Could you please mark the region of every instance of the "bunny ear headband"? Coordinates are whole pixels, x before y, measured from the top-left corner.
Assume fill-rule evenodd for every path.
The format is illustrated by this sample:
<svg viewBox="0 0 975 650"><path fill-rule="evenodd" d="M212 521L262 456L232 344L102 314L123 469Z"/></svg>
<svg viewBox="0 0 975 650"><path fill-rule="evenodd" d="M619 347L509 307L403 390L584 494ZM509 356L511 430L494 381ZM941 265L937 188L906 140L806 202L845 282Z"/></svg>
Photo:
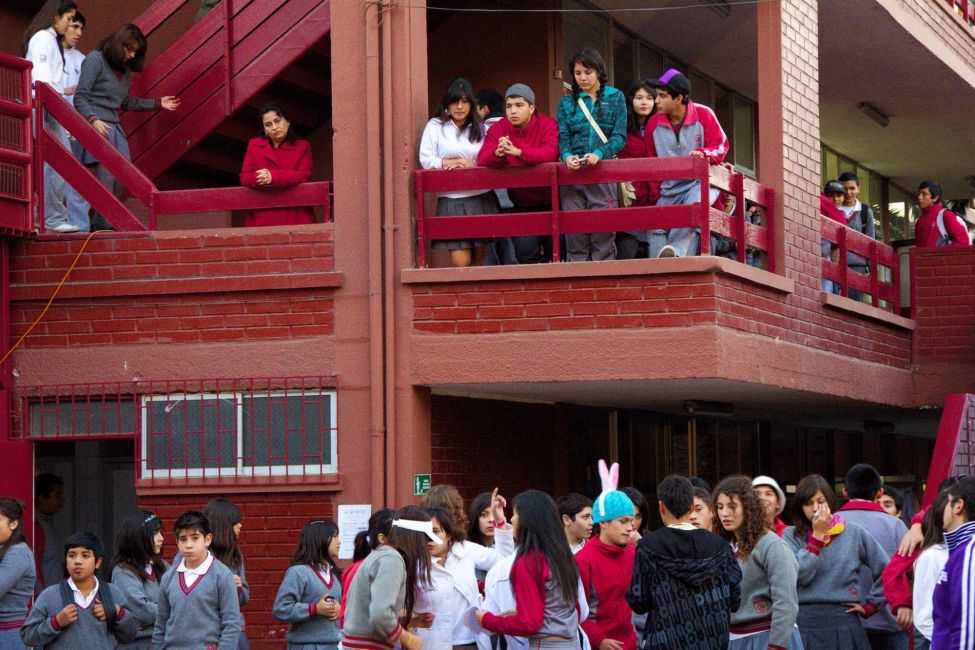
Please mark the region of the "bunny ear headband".
<svg viewBox="0 0 975 650"><path fill-rule="evenodd" d="M600 515L605 517L606 511L606 507L605 500L607 495L617 489L619 474L619 467L618 463L613 463L611 467L608 467L604 459L599 459L598 466L601 482L602 491L597 500Z"/></svg>

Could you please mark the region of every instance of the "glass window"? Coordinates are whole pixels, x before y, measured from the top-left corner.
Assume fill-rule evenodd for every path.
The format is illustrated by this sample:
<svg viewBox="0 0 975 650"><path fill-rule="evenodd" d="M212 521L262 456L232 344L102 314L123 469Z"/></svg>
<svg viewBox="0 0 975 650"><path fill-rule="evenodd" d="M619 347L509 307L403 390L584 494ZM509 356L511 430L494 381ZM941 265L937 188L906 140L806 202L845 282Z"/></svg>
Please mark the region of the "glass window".
<svg viewBox="0 0 975 650"><path fill-rule="evenodd" d="M617 29L614 34L611 84L625 93L636 78L635 43L633 38L627 34Z"/></svg>
<svg viewBox="0 0 975 650"><path fill-rule="evenodd" d="M649 47L640 41L638 49L639 57L638 67L640 79L657 78L665 71L663 55Z"/></svg>
<svg viewBox="0 0 975 650"><path fill-rule="evenodd" d="M687 72L687 76L691 84L691 99L695 102L710 107L712 106L711 80L691 70Z"/></svg>
<svg viewBox="0 0 975 650"><path fill-rule="evenodd" d="M754 148L755 144L755 117L754 104L745 98L734 94L733 111L734 128L732 137L735 143L734 154L734 161L736 165L752 170L756 169Z"/></svg>
<svg viewBox="0 0 975 650"><path fill-rule="evenodd" d="M330 473L337 471L335 452L337 447L335 401L334 391L300 390L296 392L275 391L247 393L239 392L159 395L144 396L142 400L142 442L141 477L146 478L168 478L258 476L293 474Z"/></svg>
<svg viewBox="0 0 975 650"><path fill-rule="evenodd" d="M607 51L611 21L606 17L595 14L590 11L563 13L563 43L565 62L564 79L571 84L572 72L567 63L574 53L586 47L596 48L610 66L611 52ZM562 6L566 9L588 9L590 8L570 0L566 0Z"/></svg>
<svg viewBox="0 0 975 650"><path fill-rule="evenodd" d="M728 161L736 161L736 139L734 131L734 120L732 104L732 93L719 86L715 86L715 92L714 103L712 107L720 124L725 131L730 141L730 147L729 154L727 158Z"/></svg>
<svg viewBox="0 0 975 650"><path fill-rule="evenodd" d="M837 154L833 151L824 146L822 150L822 177L820 191L825 185L825 183L831 180L837 180L839 175L839 160Z"/></svg>
<svg viewBox="0 0 975 650"><path fill-rule="evenodd" d="M44 398L29 404L29 435L33 438L54 438L117 435L134 435L136 431L135 418L135 399L115 396L92 396L83 395Z"/></svg>

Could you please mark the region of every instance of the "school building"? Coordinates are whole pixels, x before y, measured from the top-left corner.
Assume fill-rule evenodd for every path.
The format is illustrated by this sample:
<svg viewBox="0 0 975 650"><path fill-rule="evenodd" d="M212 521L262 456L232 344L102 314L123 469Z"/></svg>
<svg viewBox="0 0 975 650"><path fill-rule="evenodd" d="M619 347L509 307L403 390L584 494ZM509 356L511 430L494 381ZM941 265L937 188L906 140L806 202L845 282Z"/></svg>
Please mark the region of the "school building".
<svg viewBox="0 0 975 650"><path fill-rule="evenodd" d="M598 492L597 458L620 461L622 481L648 493L671 471L716 479L734 472L772 474L786 487L812 471L837 479L855 462L870 462L891 482L919 497L925 483L975 468L975 308L975 248L917 249L912 246L916 185L928 177L944 184L946 199L974 196L975 4L967 0L821 0L654 2L542 0L529 6L516 0L225 0L197 22L195 0L80 0L88 24L80 48L89 50L123 21L137 22L149 36L149 65L132 83L134 96L180 95L179 111L125 115L134 160L110 162L131 195L117 201L48 137L30 137L30 101L22 65L11 55L0 60L0 324L8 347L28 333L1 366L0 492L32 501L32 475L49 470L65 478L67 502L58 519L63 529L91 529L107 540L123 514L138 505L158 512L168 530L177 514L222 494L244 510L242 544L252 596L244 611L253 648L282 647L285 628L269 611L302 522L336 515L338 504L400 505L413 501L415 480L454 483L469 497L498 485L509 498L523 489ZM609 218L619 231L636 216L553 212L451 221L428 218L437 189L564 185L568 175L557 163L530 170L417 172L418 141L448 79L463 74L477 90L527 82L535 91L538 110L552 116L571 74L565 62L582 45L600 49L617 88L676 66L690 76L693 100L713 107L730 139L732 171L687 159L625 161L585 172L590 179L697 177L737 198L731 215L701 205L642 214L722 232L738 241L740 255L450 269L428 242L461 232L478 237L585 230ZM260 133L256 109L271 100L280 103L315 152L314 182L276 193L242 189L237 178L247 140ZM38 232L33 187L43 162L55 166L118 230L94 238ZM862 200L875 206L877 242L820 217L818 191L843 171L859 172ZM248 208L314 204L319 225L241 229ZM19 55L21 32L42 2L26 0L0 8L0 50ZM86 147L99 146L84 121L43 88L37 96ZM823 238L871 259L870 277L820 257ZM763 223L746 226L742 210L758 205ZM820 291L823 277L840 282L841 295ZM744 263L746 246L760 256L761 268ZM869 294L863 302L848 297L850 288Z"/></svg>

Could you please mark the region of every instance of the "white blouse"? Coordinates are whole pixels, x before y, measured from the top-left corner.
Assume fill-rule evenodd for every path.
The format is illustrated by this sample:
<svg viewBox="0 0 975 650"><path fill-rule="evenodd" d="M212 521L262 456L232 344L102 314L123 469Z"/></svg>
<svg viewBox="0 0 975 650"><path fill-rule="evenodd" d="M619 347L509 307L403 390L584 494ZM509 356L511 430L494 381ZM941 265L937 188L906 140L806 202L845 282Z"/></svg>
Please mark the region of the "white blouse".
<svg viewBox="0 0 975 650"><path fill-rule="evenodd" d="M514 554L514 544L511 525L503 529L495 528L495 548L490 548L471 542L458 542L453 544L442 567L436 560L432 561L431 575L432 585L418 584L414 613L429 613L434 615L432 628L419 628L414 631L424 642L424 647L433 650L474 643L480 628L474 614L481 606L481 598L474 569L489 570L501 559Z"/></svg>
<svg viewBox="0 0 975 650"><path fill-rule="evenodd" d="M46 82L56 91L62 94L65 86L65 63L57 33L51 27L37 32L29 40L26 57L33 65L31 72L32 83Z"/></svg>
<svg viewBox="0 0 975 650"><path fill-rule="evenodd" d="M936 544L923 551L915 561L914 570L913 601L914 608L913 617L914 625L927 639L931 639L933 631L933 592L939 576L949 557L949 553L944 544Z"/></svg>
<svg viewBox="0 0 975 650"><path fill-rule="evenodd" d="M428 121L422 134L419 151L419 162L423 169L442 169L444 158L464 158L475 162L484 139L482 130L482 139L474 143L470 138L470 126L461 131L451 119L444 124L438 116ZM473 190L453 192L437 193L437 197L454 198L465 198L479 195L491 190Z"/></svg>

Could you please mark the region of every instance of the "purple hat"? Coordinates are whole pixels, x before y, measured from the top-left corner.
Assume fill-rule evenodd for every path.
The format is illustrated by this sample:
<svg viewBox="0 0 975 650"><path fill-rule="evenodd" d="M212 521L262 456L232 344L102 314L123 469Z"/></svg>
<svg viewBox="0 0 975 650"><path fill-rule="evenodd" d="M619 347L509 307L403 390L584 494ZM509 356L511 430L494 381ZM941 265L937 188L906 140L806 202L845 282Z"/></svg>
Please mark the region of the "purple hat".
<svg viewBox="0 0 975 650"><path fill-rule="evenodd" d="M690 94L691 88L690 80L678 70L671 68L657 79L650 79L646 80L651 87L658 88L664 88L674 97L681 95L687 98Z"/></svg>

